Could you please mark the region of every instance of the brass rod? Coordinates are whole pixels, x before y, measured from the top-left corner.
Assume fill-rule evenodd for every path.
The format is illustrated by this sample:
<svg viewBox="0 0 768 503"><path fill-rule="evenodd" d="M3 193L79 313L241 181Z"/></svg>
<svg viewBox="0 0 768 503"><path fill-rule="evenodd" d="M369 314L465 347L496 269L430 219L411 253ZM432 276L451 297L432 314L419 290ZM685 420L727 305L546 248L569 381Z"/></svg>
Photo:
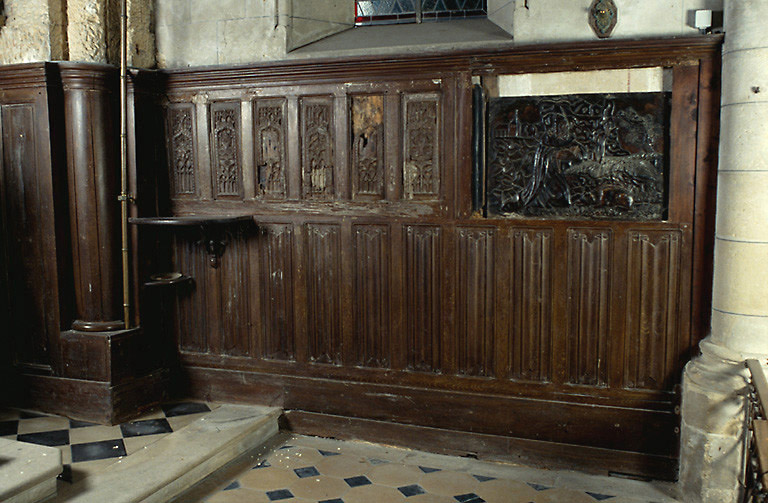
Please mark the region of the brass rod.
<svg viewBox="0 0 768 503"><path fill-rule="evenodd" d="M120 53L120 112L121 120L120 143L121 159L120 157L121 183L120 203L121 207L121 242L123 297L123 310L125 329L131 328L129 252L128 209L127 151L127 0L121 0L121 19L120 30L121 34Z"/></svg>

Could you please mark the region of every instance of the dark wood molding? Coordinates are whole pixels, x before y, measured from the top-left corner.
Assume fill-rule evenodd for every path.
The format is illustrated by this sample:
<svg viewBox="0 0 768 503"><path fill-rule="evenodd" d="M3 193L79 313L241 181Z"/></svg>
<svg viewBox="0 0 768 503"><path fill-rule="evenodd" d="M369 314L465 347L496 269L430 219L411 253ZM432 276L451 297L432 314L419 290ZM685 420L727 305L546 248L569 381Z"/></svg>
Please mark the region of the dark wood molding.
<svg viewBox="0 0 768 503"><path fill-rule="evenodd" d="M676 459L668 457L535 440L413 425L294 410L285 410L282 428L292 433L332 438L343 440L356 440L397 446L452 456L467 457L488 461L495 461L550 470L554 469L573 470L601 475L613 475L648 478L663 480L676 480L678 467Z"/></svg>
<svg viewBox="0 0 768 503"><path fill-rule="evenodd" d="M304 419L320 417L355 426L349 437L407 445L416 432L442 432L447 437L469 440L473 448L465 447L469 453L482 449L477 440L486 437L485 451L501 450L511 460L517 448L528 459L534 459L538 449L543 447L544 462L571 449L572 454L564 456L565 465L574 468L578 459L589 470L607 470L614 464L626 473L670 479L675 478L677 435L671 431L678 420L671 409L665 412L590 405L568 405L563 402L440 391L433 389L365 384L354 382L184 366L182 379L177 385L186 394L203 400L250 403L281 407ZM343 429L332 435L330 427L321 432L311 428L311 422L303 421L295 429L300 433L339 436ZM409 446L429 450L439 448L424 437L424 441ZM580 458L577 453L601 453L596 459ZM406 438L396 440L395 432L408 434ZM367 439L364 425L374 426ZM393 426L388 431L376 427L385 424Z"/></svg>
<svg viewBox="0 0 768 503"><path fill-rule="evenodd" d="M0 97L4 91L19 89L25 89L33 87L46 87L49 83L48 75L51 67L56 65L53 63L30 63L7 65L0 65Z"/></svg>
<svg viewBox="0 0 768 503"><path fill-rule="evenodd" d="M360 80L379 76L390 77L394 75L411 76L415 74L425 77L442 73L469 70L474 74L527 73L656 66L672 66L714 57L719 53L722 42L722 35L660 39L594 41L587 42L546 44L487 50L473 50L413 55L371 56L325 59L290 60L243 66L218 66L164 70L167 80L168 89L174 91L242 87L288 82L298 84L341 79Z"/></svg>
<svg viewBox="0 0 768 503"><path fill-rule="evenodd" d="M150 374L119 385L113 385L107 382L28 374L18 375L19 388L24 391L16 405L60 415L79 420L109 425L119 424L133 418L167 398L167 371L157 371Z"/></svg>

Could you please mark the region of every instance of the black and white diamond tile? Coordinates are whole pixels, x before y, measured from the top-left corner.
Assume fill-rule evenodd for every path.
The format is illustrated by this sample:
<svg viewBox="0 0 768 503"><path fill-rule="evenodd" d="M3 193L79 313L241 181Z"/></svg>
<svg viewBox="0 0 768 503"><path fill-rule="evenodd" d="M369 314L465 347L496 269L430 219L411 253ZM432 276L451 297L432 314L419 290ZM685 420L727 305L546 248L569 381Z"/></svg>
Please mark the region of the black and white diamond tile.
<svg viewBox="0 0 768 503"><path fill-rule="evenodd" d="M115 426L108 426L51 415L42 414L31 411L11 410L0 410L0 437L18 441L60 448L65 469L58 479L68 482L74 482L83 477L88 470L92 471L100 466L110 464L122 457L130 454L186 425L193 420L209 412L212 406L201 402L186 401L164 404L158 409L147 413L136 420Z"/></svg>
<svg viewBox="0 0 768 503"><path fill-rule="evenodd" d="M433 456L425 453L415 456L402 449L400 454L386 447L367 444L357 451L353 448L347 449L347 443L306 437L293 437L289 442L251 464L236 478L219 480L218 489L209 494L204 494L189 503L250 503L263 501L293 503L502 503L588 503L592 501L613 501L627 503L626 500L600 492L588 492L558 488L548 485L508 478L496 467L488 474L489 466L480 464L472 465L457 458L451 461L445 456Z"/></svg>

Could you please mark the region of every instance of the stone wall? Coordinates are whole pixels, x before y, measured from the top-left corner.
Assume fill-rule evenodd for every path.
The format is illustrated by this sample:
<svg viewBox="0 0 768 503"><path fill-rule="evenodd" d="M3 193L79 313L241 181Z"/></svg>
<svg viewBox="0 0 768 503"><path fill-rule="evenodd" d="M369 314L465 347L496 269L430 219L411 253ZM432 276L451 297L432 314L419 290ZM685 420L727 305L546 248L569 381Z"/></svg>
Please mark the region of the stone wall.
<svg viewBox="0 0 768 503"><path fill-rule="evenodd" d="M5 0L6 24L0 30L0 64L6 64L53 60L64 60L119 64L120 22L119 16L120 0ZM155 66L155 49L153 11L154 0L128 0L128 60L130 65L146 68Z"/></svg>
<svg viewBox="0 0 768 503"><path fill-rule="evenodd" d="M5 0L6 23L0 30L0 64L21 63L27 62L44 61L52 58L51 30L52 20L49 11L49 0Z"/></svg>
<svg viewBox="0 0 768 503"><path fill-rule="evenodd" d="M592 0L515 0L511 2L502 0L488 0L489 18L498 24L508 23L511 16L512 30L516 43L525 44L565 41L592 40L596 38L587 22L587 12ZM618 8L618 21L611 38L643 38L695 35L699 32L690 26L692 22L692 11L699 9L723 10L723 0L613 0Z"/></svg>
<svg viewBox="0 0 768 503"><path fill-rule="evenodd" d="M156 0L157 11L156 26L158 53L158 67L172 67L246 63L285 58L288 51L351 27L353 23L353 12L348 8L351 2L343 0L228 0L212 3L207 0Z"/></svg>
<svg viewBox="0 0 768 503"><path fill-rule="evenodd" d="M352 27L354 21L353 2L349 0L225 0L213 3L206 0L155 0L157 8L156 28L159 67L174 67L246 63L285 58L294 49ZM516 45L560 41L595 40L595 36L588 25L587 14L591 0L488 0L488 19L513 35ZM699 32L690 26L694 9L723 10L723 0L615 0L619 10L619 19L613 34L613 38L642 38L694 35ZM425 50L441 49L436 46L426 46ZM431 29L427 22L423 29Z"/></svg>
<svg viewBox="0 0 768 503"><path fill-rule="evenodd" d="M120 60L120 0L66 0L68 21L68 36L69 60L87 62L119 64ZM128 48L128 65L146 68L153 67L155 63L155 44L153 24L153 0L127 0L128 30L127 34Z"/></svg>

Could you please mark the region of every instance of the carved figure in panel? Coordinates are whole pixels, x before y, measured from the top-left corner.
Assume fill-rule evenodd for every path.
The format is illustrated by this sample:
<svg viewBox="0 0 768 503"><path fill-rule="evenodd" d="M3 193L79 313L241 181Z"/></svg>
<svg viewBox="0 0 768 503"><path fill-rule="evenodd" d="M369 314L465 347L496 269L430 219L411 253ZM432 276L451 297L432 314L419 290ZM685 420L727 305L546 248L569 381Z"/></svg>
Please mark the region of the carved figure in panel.
<svg viewBox="0 0 768 503"><path fill-rule="evenodd" d="M238 140L239 116L239 103L228 103L211 107L212 117L212 153L213 161L212 170L214 174L214 196L241 196L240 158Z"/></svg>
<svg viewBox="0 0 768 503"><path fill-rule="evenodd" d="M668 94L663 93L629 93L623 94L554 96L492 99L489 106L487 163L488 175L487 191L488 213L496 215L575 217L593 217L653 220L663 219L666 211Z"/></svg>
<svg viewBox="0 0 768 503"><path fill-rule="evenodd" d="M423 196L438 196L440 179L438 149L438 102L436 98L422 99L416 100L412 98L405 101L405 138L404 169L403 178L406 197Z"/></svg>
<svg viewBox="0 0 768 503"><path fill-rule="evenodd" d="M193 130L193 105L185 105L168 109L170 133L170 152L172 188L174 195L196 194L195 168Z"/></svg>
<svg viewBox="0 0 768 503"><path fill-rule="evenodd" d="M303 193L306 198L321 198L333 195L333 175L334 165L332 117L332 99L308 100L302 103L302 149Z"/></svg>
<svg viewBox="0 0 768 503"><path fill-rule="evenodd" d="M258 189L263 194L281 196L285 195L285 138L284 105L283 100L276 100L269 102L256 104L256 123L255 127L256 141L257 171Z"/></svg>
<svg viewBox="0 0 768 503"><path fill-rule="evenodd" d="M377 95L375 96L356 96L352 98L352 166L353 188L355 194L376 196L383 197L384 185L384 101L383 96Z"/></svg>

